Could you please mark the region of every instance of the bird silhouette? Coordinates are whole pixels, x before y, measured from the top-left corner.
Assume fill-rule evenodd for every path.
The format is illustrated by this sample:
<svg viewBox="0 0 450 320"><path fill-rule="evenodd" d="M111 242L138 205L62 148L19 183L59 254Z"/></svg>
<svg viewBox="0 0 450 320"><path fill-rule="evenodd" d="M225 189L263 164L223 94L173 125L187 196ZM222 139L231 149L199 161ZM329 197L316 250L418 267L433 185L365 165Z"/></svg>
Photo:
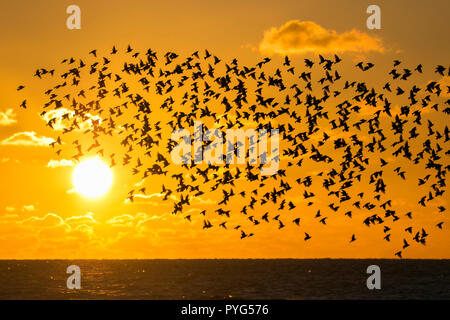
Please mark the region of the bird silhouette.
<svg viewBox="0 0 450 320"><path fill-rule="evenodd" d="M111 166L122 165L134 176L144 182L152 176L161 176L168 187L153 182L137 191L144 194L151 189L161 195L161 199L173 203L173 214L183 214L200 199L206 196L217 206L213 211L200 210L203 229L218 228L240 232L240 239L248 239L254 235L252 231L260 227L260 221L275 225L280 229L303 226L309 215L329 227L334 220L330 215L344 215L349 223L361 223L368 227L383 227L385 241L406 235L401 250L417 243L424 245L429 235L423 228L399 227L398 219L416 220L412 210L404 214L401 206L394 208L391 180L397 178L400 184L412 183L409 171L413 166L420 175L410 193L416 193L419 206L443 214L446 208L436 204L445 193L447 184L449 128L429 115L445 118L450 112L450 100L445 100L441 93L450 88L437 80L407 85L417 75L427 71L421 63L413 68L396 59L381 85L371 85L368 79L348 78L338 66L346 62L337 55L306 59L299 66L287 56L279 60L266 57L250 65L241 65L237 58L227 61L209 50L198 50L185 57L170 51L162 55L151 49L139 51L128 45L124 50L113 45L105 56L95 49L81 58L65 57L58 68L38 68L32 75L52 85L42 90L45 101L40 112L42 118L51 110L67 110L64 116L47 118L47 126L56 131L65 123L61 136L52 144L59 157L72 147L76 153L71 157L76 162L89 153L109 157ZM169 161L176 144L170 137L175 130L193 126L198 119L223 132L229 129L244 129L250 123L258 130L266 130L268 138L272 137L271 129L278 129L283 146L278 157L271 159L271 151L261 152L260 160L275 160L281 167L271 177L260 174L263 163L223 164L223 160L231 154L249 156L251 151L238 143L230 143L223 134L216 134L216 140L201 141L201 146L184 155L182 166ZM230 148L222 158L222 164L204 163L202 150L211 151L221 145ZM362 61L353 66L360 74L379 72L374 63ZM437 76L444 76L448 70L441 64L432 69ZM226 222L241 214L240 223L227 228ZM188 221L196 219L198 215L191 212L183 217ZM206 134L206 128L192 134L192 138ZM115 150L106 141L111 138L118 144ZM19 85L16 94L24 94L25 85ZM27 98L18 107L29 110ZM308 166L317 168L318 173L307 173ZM263 140L260 135L253 143L252 148ZM134 192L127 196L131 203L135 196ZM443 229L443 222L436 222L438 228ZM304 231L306 241L312 237ZM402 258L402 250L394 254ZM357 240L353 233L350 242ZM281 221L292 221L287 226Z"/></svg>

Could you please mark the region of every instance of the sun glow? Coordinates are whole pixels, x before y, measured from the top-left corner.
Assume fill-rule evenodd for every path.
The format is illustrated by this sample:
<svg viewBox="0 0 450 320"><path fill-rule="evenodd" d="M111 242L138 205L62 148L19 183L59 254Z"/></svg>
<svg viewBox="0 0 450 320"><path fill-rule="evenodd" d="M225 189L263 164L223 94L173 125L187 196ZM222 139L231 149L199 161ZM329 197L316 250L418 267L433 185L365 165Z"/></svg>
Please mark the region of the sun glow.
<svg viewBox="0 0 450 320"><path fill-rule="evenodd" d="M76 166L73 172L73 183L76 191L86 197L90 198L94 198L102 196L110 189L112 182L112 172L108 165L107 165L98 158L92 158L84 160Z"/></svg>

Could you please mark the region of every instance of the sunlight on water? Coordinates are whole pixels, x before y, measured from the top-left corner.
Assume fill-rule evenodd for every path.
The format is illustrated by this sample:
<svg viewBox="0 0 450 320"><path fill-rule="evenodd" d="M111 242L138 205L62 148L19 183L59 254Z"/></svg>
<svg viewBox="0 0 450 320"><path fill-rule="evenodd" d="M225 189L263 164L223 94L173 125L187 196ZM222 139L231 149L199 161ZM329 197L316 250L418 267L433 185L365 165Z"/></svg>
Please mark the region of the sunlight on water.
<svg viewBox="0 0 450 320"><path fill-rule="evenodd" d="M0 299L224 299L400 299L450 299L450 260L252 260L94 260L14 261L2 260L0 264ZM383 272L383 290L369 291L366 286L366 267L374 263L380 265ZM68 275L64 272L68 266L75 263L81 268L81 290L70 290L65 286Z"/></svg>

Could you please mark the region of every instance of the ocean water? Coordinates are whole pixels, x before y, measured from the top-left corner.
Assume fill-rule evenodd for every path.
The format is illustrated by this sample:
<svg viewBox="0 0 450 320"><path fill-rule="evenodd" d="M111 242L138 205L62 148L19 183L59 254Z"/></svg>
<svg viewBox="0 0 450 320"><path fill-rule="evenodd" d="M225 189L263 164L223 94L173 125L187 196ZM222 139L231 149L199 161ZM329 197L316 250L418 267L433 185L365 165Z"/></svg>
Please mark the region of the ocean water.
<svg viewBox="0 0 450 320"><path fill-rule="evenodd" d="M283 259L279 260L37 260L0 260L0 299L450 299L450 260L299 260ZM81 290L68 290L66 284L67 277L66 268L73 263L81 268ZM372 263L381 267L381 290L369 290L366 285L367 275L366 270Z"/></svg>

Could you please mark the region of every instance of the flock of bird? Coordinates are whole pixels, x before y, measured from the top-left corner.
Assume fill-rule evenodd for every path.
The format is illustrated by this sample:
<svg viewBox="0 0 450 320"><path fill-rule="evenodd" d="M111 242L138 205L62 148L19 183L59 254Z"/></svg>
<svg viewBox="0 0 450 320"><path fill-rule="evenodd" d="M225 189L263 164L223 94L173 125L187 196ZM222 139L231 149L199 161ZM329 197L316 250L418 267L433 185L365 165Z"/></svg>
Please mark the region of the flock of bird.
<svg viewBox="0 0 450 320"><path fill-rule="evenodd" d="M342 214L347 220L358 216L367 227L381 225L384 241L389 241L398 220L412 221L413 213L400 208L393 208L392 189L386 184L390 174L400 181L408 180L407 191L420 193L417 204L429 212L444 214L446 208L437 200L445 194L449 151L444 147L450 139L448 127L429 120L432 115L445 121L450 113L449 87L437 81L429 81L423 86L409 84L410 80L424 72L423 65L408 69L399 61L395 60L386 82L377 88L369 86L368 82L344 78L338 68L342 59L336 55L329 57L318 55L317 59L304 59L304 64L296 65L287 57L271 68L271 58L264 58L252 66L240 65L237 59L225 62L207 50L197 51L184 58L173 52L168 52L161 56L151 49L140 53L129 46L122 53L114 46L108 54L101 56L94 49L83 59L67 58L60 63L65 70L58 74L54 69L38 68L33 76L53 82L52 86L45 90L45 103L40 114L42 118L52 110L65 109L64 113L48 119L47 125L53 129L58 120L69 124L52 144L59 156L64 145L73 146L77 153L71 157L76 161L85 156L97 154L109 160L111 166L118 164L130 167L131 173L140 178L137 189L129 192L128 201L133 201L137 195L146 193L145 181L150 181L152 191L155 186L153 176L161 176L163 183L159 192L163 200L173 201L173 214L182 214L190 222L196 211L188 210L193 199L204 197L217 200L214 209L198 210L205 230L214 226L210 217L219 217L218 227L237 231L242 239L253 236L258 225L273 222L281 230L288 222L301 229L306 210L313 210L317 223L324 225L335 215ZM239 128L280 129L280 169L274 175L264 176L258 173L262 165L173 164L169 154L177 143L169 138L173 131L180 128L191 128L197 119L222 131ZM414 242L424 245L429 234L422 225L412 225L404 229L399 239L404 244L394 254L402 258L402 252ZM117 149L106 155L107 144L102 142L103 138L113 139L124 148L120 161ZM358 62L353 72L364 77L374 69L374 63ZM440 65L431 70L440 77L449 76L450 70ZM407 171L415 169L420 175L415 187ZM233 224L232 215L242 215L246 224ZM300 234L306 242L314 235L303 229ZM205 149L216 146L211 140L202 143ZM86 145L79 134L83 134L93 142ZM236 144L236 152L245 151L245 146ZM444 221L436 220L436 228L442 229ZM65 143L71 134L75 134L74 142ZM356 234L351 234L349 242L357 241ZM87 121L91 124L86 129L80 125ZM19 107L28 108L27 99ZM240 204L240 212L232 210Z"/></svg>

